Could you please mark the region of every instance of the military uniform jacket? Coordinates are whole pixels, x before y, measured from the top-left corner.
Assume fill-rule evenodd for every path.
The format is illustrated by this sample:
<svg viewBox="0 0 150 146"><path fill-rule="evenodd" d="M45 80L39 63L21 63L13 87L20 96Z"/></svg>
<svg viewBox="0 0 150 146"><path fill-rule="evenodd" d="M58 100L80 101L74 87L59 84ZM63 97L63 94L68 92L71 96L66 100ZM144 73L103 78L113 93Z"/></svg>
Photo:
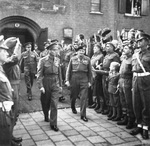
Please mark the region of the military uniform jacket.
<svg viewBox="0 0 150 146"><path fill-rule="evenodd" d="M7 101L12 101L12 88L8 79L5 74L4 70L3 69L1 65L0 67L0 102Z"/></svg>
<svg viewBox="0 0 150 146"><path fill-rule="evenodd" d="M62 86L61 71L60 66L60 58L57 56L48 55L40 59L38 64L37 71L37 81L39 89L42 87L43 87L43 77L47 76L51 76L55 75L58 76L59 80L60 86Z"/></svg>
<svg viewBox="0 0 150 146"><path fill-rule="evenodd" d="M103 62L103 66L102 69L108 71L109 71L109 69L111 62L120 62L120 60L119 55L115 52L111 54L107 54L104 58Z"/></svg>
<svg viewBox="0 0 150 146"><path fill-rule="evenodd" d="M132 72L132 56L128 58L126 58L124 59L121 64L119 74L120 72L120 77L125 78L132 78L133 73Z"/></svg>
<svg viewBox="0 0 150 146"><path fill-rule="evenodd" d="M146 71L146 72L150 72L150 50L147 50L144 52L141 51L137 53L139 53L139 58L142 64ZM139 73L143 73L143 71L138 62L135 53L132 58L132 71L135 72Z"/></svg>
<svg viewBox="0 0 150 146"><path fill-rule="evenodd" d="M26 71L30 71L32 73L36 73L37 65L37 63L38 59L36 54L32 51L25 51L27 52L23 52L21 55L21 61L24 61L24 69L25 73Z"/></svg>
<svg viewBox="0 0 150 146"><path fill-rule="evenodd" d="M66 73L66 81L70 81L71 77L74 72L83 72L87 73L88 79L89 82L91 83L92 72L90 58L84 55L81 60L77 57L79 56L77 55L73 57L72 57L69 63Z"/></svg>

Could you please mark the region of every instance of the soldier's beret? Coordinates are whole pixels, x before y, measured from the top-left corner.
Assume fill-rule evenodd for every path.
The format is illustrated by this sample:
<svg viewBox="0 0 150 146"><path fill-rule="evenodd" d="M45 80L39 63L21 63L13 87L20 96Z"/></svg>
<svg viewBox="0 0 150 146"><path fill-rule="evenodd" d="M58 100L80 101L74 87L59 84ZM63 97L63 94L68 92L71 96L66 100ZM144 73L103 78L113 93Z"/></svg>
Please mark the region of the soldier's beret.
<svg viewBox="0 0 150 146"><path fill-rule="evenodd" d="M55 42L51 43L45 48L48 50L53 50L56 45L57 47L57 43Z"/></svg>
<svg viewBox="0 0 150 146"><path fill-rule="evenodd" d="M76 51L76 52L82 49L84 49L84 46L80 46L74 50Z"/></svg>
<svg viewBox="0 0 150 146"><path fill-rule="evenodd" d="M17 42L17 38L15 37L11 37L7 38L4 42L6 46L10 49L14 48L15 47Z"/></svg>
<svg viewBox="0 0 150 146"><path fill-rule="evenodd" d="M53 41L52 39L50 43L56 43L60 42L56 39L53 39Z"/></svg>
<svg viewBox="0 0 150 146"><path fill-rule="evenodd" d="M104 37L112 31L108 28L104 28L102 31L102 37Z"/></svg>
<svg viewBox="0 0 150 146"><path fill-rule="evenodd" d="M147 40L148 42L150 39L150 35L143 33L141 33L137 38L136 40L137 42L142 40L143 39Z"/></svg>

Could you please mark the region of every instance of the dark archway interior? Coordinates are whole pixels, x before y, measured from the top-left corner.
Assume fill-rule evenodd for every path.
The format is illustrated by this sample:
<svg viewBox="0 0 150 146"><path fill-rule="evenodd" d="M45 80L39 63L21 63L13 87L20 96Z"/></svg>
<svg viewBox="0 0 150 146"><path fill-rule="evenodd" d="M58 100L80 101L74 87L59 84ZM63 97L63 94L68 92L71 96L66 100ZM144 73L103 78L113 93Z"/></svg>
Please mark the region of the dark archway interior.
<svg viewBox="0 0 150 146"><path fill-rule="evenodd" d="M4 35L5 40L6 39L10 37L15 37L19 38L22 44L26 43L27 42L34 42L33 36L32 35L27 29L23 29L11 28L5 28L1 31L1 35Z"/></svg>

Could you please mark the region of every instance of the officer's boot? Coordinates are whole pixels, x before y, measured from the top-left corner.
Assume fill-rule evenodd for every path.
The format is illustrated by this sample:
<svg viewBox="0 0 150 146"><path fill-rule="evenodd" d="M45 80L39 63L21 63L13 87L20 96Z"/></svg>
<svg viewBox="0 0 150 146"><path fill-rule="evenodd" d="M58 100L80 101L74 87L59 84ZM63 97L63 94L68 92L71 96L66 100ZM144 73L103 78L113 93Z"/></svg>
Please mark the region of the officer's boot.
<svg viewBox="0 0 150 146"><path fill-rule="evenodd" d="M126 128L126 129L130 129L134 128L135 124L135 120L129 117L128 118L128 122Z"/></svg>
<svg viewBox="0 0 150 146"><path fill-rule="evenodd" d="M128 119L127 115L124 115L123 120L117 122L118 125L127 125L128 121Z"/></svg>
<svg viewBox="0 0 150 146"><path fill-rule="evenodd" d="M107 119L110 120L111 120L115 118L117 113L116 110L115 106L114 108L113 106L113 112L112 116Z"/></svg>
<svg viewBox="0 0 150 146"><path fill-rule="evenodd" d="M117 121L121 120L121 108L119 107L116 108L117 114L117 116L113 119L111 120L113 121Z"/></svg>
<svg viewBox="0 0 150 146"><path fill-rule="evenodd" d="M111 105L109 108L109 112L107 116L110 117L113 115L113 107Z"/></svg>

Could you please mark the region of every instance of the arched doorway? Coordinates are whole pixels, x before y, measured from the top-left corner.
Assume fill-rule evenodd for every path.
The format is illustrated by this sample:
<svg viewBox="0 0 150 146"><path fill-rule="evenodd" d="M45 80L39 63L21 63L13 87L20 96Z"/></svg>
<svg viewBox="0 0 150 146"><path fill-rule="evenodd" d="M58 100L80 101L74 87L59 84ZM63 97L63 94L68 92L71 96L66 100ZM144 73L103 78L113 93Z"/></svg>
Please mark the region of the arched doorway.
<svg viewBox="0 0 150 146"><path fill-rule="evenodd" d="M30 42L37 43L39 47L40 50L44 49L43 48L43 43L47 40L48 34L48 29L46 28L41 28L37 23L30 19L26 17L20 16L11 16L4 18L0 20L0 35L4 35L5 39L12 36L17 37L19 38L22 44L27 43L25 42Z"/></svg>

